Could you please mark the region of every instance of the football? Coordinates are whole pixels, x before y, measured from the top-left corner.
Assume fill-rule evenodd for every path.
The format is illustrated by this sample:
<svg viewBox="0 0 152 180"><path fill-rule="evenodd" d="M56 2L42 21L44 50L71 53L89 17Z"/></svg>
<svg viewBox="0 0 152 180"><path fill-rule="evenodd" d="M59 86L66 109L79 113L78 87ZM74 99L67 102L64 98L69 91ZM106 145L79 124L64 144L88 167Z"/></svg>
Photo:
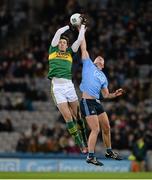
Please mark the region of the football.
<svg viewBox="0 0 152 180"><path fill-rule="evenodd" d="M70 23L74 26L80 26L81 25L82 17L81 19L81 15L82 14L77 13L73 14L70 18Z"/></svg>

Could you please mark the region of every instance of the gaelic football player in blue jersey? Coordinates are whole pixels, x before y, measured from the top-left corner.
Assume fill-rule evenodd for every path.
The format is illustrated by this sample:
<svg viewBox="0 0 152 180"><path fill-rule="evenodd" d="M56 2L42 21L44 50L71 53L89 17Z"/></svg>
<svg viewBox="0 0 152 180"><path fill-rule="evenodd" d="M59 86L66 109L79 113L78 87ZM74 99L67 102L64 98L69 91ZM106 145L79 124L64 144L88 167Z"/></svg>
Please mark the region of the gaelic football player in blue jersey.
<svg viewBox="0 0 152 180"><path fill-rule="evenodd" d="M117 160L121 160L122 158L116 153L112 151L111 142L110 128L109 121L107 114L104 109L99 99L100 94L102 93L103 98L108 99L117 98L115 97L120 96L124 93L124 89L119 89L114 92L115 93L110 93L108 89L108 81L105 75L102 70L104 67L104 59L100 56L97 57L94 61L93 63L91 59L90 59L88 51L87 50L85 37L81 44L81 53L83 66L82 71L82 81L80 85L80 89L82 93L82 98L80 104L82 115L85 117L89 127L91 131L88 140L88 155L86 161L88 163L90 163L101 166L103 165L102 162L98 161L94 155L97 138L98 135L101 127L102 131L103 141L106 147L106 152L105 156L108 158L112 158Z"/></svg>

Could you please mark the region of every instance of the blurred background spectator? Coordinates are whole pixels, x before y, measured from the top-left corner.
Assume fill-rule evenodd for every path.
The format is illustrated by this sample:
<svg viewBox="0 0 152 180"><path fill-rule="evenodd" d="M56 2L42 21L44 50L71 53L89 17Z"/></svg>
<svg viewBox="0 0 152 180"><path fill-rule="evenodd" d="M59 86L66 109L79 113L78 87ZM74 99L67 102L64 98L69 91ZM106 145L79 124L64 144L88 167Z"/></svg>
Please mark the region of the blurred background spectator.
<svg viewBox="0 0 152 180"><path fill-rule="evenodd" d="M132 153L129 157L130 160L132 160L132 171L136 172L141 171L145 171L147 167L146 166L146 160L147 150L147 146L145 142L145 140L141 134L140 133L135 136L136 137L135 142L132 146Z"/></svg>

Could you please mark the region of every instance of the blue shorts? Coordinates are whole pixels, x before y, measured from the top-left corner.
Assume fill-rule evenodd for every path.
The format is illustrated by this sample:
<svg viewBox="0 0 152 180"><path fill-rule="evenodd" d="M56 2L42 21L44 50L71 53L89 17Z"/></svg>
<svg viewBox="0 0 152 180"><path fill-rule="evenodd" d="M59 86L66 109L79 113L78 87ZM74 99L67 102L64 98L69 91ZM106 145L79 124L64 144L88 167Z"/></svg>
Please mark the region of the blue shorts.
<svg viewBox="0 0 152 180"><path fill-rule="evenodd" d="M83 118L84 117L92 115L99 115L104 112L105 112L105 111L102 105L99 100L93 99L84 99L82 98L80 102L80 107Z"/></svg>

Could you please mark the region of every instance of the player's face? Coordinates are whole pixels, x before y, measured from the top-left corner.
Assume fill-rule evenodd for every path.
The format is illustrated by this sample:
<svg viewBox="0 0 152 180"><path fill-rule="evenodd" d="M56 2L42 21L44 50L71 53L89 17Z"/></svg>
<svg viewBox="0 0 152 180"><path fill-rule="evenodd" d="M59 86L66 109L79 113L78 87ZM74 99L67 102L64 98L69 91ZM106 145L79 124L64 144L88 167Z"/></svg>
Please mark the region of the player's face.
<svg viewBox="0 0 152 180"><path fill-rule="evenodd" d="M60 39L59 42L58 47L60 51L66 51L66 50L68 47L67 41L64 39Z"/></svg>
<svg viewBox="0 0 152 180"><path fill-rule="evenodd" d="M104 68L104 60L101 56L97 56L95 60L94 59L94 63L100 70Z"/></svg>

